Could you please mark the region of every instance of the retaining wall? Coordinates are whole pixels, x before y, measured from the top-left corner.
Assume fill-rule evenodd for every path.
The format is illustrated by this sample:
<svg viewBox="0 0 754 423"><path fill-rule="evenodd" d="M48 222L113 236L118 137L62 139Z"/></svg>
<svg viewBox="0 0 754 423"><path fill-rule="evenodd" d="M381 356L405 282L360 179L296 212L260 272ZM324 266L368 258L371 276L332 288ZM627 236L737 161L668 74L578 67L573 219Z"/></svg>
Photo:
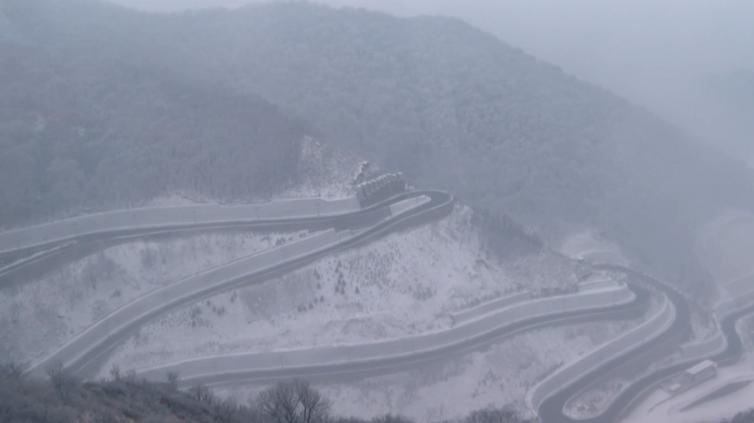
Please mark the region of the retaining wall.
<svg viewBox="0 0 754 423"><path fill-rule="evenodd" d="M510 305L484 317L450 329L416 336L371 343L275 352L238 354L206 357L179 362L138 371L139 376L152 380L164 380L168 372L178 372L184 384L211 375L233 374L260 371L280 370L289 368L339 365L408 359L421 354L466 343L513 325L554 314L627 304L635 299L635 294L625 286L608 290L595 290L583 293L543 298Z"/></svg>
<svg viewBox="0 0 754 423"><path fill-rule="evenodd" d="M718 327L713 336L708 339L697 342L685 344L681 346L681 350L680 357L674 361L678 362L696 359L701 359L709 357L723 351L727 348L727 341L723 333Z"/></svg>
<svg viewBox="0 0 754 423"><path fill-rule="evenodd" d="M588 353L550 375L534 387L528 396L527 401L533 410L537 410L546 399L568 386L586 373L593 371L615 358L628 351L652 341L664 332L673 322L675 318L675 308L668 298L664 297L661 309L652 316L649 320L620 337L605 344Z"/></svg>

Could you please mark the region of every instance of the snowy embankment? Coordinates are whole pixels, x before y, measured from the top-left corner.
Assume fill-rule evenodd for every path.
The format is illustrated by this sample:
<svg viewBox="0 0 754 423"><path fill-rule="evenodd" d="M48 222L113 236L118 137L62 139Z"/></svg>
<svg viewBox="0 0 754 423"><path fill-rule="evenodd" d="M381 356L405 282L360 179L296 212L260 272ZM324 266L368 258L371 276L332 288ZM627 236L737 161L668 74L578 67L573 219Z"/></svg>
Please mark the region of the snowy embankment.
<svg viewBox="0 0 754 423"><path fill-rule="evenodd" d="M340 199L327 201L317 198L288 199L262 203L227 206L212 204L169 207L154 207L117 210L85 215L63 220L0 232L0 253L47 246L62 242L110 234L139 233L154 231L167 231L194 226L202 226L207 227L269 221L279 221L344 215L360 210L358 200L352 196Z"/></svg>
<svg viewBox="0 0 754 423"><path fill-rule="evenodd" d="M301 270L258 286L239 289L217 295L202 303L173 312L147 326L113 357L113 363L121 363L123 368L147 365L211 354L250 351L264 351L363 342L414 335L448 328L452 323L449 314L481 302L526 289L574 285L577 281L576 269L570 262L550 257L546 253L524 258L514 263L502 264L482 254L479 238L470 227L470 210L460 209L447 219L403 233L394 234L361 248L325 258ZM533 273L532 266L537 266L540 279L521 277Z"/></svg>
<svg viewBox="0 0 754 423"><path fill-rule="evenodd" d="M233 290L172 312L150 323L114 352L109 364L137 367L217 353L261 351L360 342L406 336L446 328L453 323L448 316L515 293L572 289L584 277L584 266L546 250L501 261L486 250L468 208L458 206L450 218L388 237L354 250L333 255L264 285ZM304 235L303 233L268 235L238 232L195 235L149 241L129 241L53 270L37 280L0 292L0 361L32 359L43 355L128 301L177 280ZM638 321L587 323L528 331L455 359L422 364L406 371L365 379L345 385L333 384L319 387L334 401L336 414L366 417L392 412L425 421L459 417L479 408L512 404L522 410L525 391L548 373L637 325ZM333 198L348 195L352 159L331 155L313 139L306 139L301 161L303 180L283 196ZM243 401L260 386L248 386L219 392ZM150 205L167 206L186 205L186 201L170 199Z"/></svg>
<svg viewBox="0 0 754 423"><path fill-rule="evenodd" d="M660 389L656 390L624 419L624 423L677 423L700 422L716 422L733 417L736 413L748 410L754 407L751 400L754 396L754 382L746 384L745 381L754 381L754 356L750 354L733 366L725 367L719 369L717 376L673 398L668 399L668 394ZM739 384L739 388L726 392L726 387L735 387ZM723 395L714 395L717 391L726 393ZM699 401L706 397L710 399L707 401Z"/></svg>
<svg viewBox="0 0 754 423"><path fill-rule="evenodd" d="M256 352L358 343L409 336L450 327L452 322L448 315L509 295L529 290L568 289L579 282L583 269L561 256L544 251L502 262L491 256L482 247L479 231L471 224L471 210L458 206L449 218L410 231L391 235L361 248L325 258L303 269L259 286L237 289L170 313L148 325L115 352L104 369L116 364L123 369L150 366L214 354ZM637 322L601 322L527 332L447 363L417 366L416 370L383 377L369 378L348 386L327 386L328 393L344 401L336 401L340 413L366 415L397 411L423 420L428 415L458 416L475 408L514 401L523 409L522 399L527 389L553 367L572 359L634 326ZM468 400L456 410L449 410L437 394L443 390ZM242 400L253 388L236 388L224 393ZM399 399L418 396L423 397L420 402L404 403ZM438 378L432 366L443 366ZM402 392L394 397L385 396L391 391ZM403 379L415 379L415 383L405 384Z"/></svg>
<svg viewBox="0 0 754 423"><path fill-rule="evenodd" d="M264 373L268 377L271 372L287 372L291 369L322 369L311 371L316 374L328 369L363 367L380 363L381 369L409 362L413 364L423 357L443 354L447 357L451 351L477 344L483 340L490 339L505 333L513 333L515 327L538 318L544 318L557 314L589 310L599 307L610 308L632 303L637 297L626 285L614 285L609 287L585 290L581 292L526 300L506 305L498 309L440 331L428 332L413 336L374 342L292 350L281 350L267 353L253 352L241 354L225 354L182 361L136 371L138 375L153 381L165 380L170 373L182 374L183 385L202 383L214 386L236 383L227 379L226 375L257 374Z"/></svg>
<svg viewBox="0 0 754 423"><path fill-rule="evenodd" d="M470 352L456 359L416 364L412 369L363 379L342 384L330 384L317 386L332 400L337 414L365 418L391 413L401 414L419 421L437 421L460 418L475 410L490 407L511 406L524 413L528 413L523 398L532 385L553 369L586 353L595 347L634 327L639 321L585 323L527 331L492 344L488 347ZM218 389L220 395L242 401L251 399L263 386L246 386Z"/></svg>
<svg viewBox="0 0 754 423"><path fill-rule="evenodd" d="M202 271L259 251L301 238L308 232L284 234L257 234L245 232L230 233L220 232L148 241L135 241L113 246L49 271L37 279L0 289L0 347L0 361L30 361L44 355L123 305L140 296Z"/></svg>

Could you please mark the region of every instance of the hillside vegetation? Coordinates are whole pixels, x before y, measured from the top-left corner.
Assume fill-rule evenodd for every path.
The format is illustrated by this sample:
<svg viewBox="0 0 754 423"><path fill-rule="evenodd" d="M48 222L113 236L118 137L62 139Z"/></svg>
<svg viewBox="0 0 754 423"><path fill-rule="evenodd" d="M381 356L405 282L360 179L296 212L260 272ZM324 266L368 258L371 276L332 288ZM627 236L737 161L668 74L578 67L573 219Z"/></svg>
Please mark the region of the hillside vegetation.
<svg viewBox="0 0 754 423"><path fill-rule="evenodd" d="M645 264L699 290L706 277L693 258L692 240L698 227L726 208L754 209L754 179L746 166L719 154L643 110L577 79L457 20L431 17L400 19L377 13L349 9L339 10L297 2L251 6L235 11L211 11L166 15L148 15L89 0L73 0L65 2L8 0L4 5L8 39L23 38L55 58L55 63L80 69L85 57L108 58L117 77L102 91L121 93L119 100L133 106L115 120L84 114L96 122L108 122L93 144L115 149L99 156L119 162L105 169L142 167L133 186L140 186L169 169L200 166L201 171L159 180L158 187L193 187L216 195L273 188L251 172L284 178L293 158L298 132L282 119L249 119L225 113L256 94L279 106L285 113L308 121L316 133L340 147L368 157L389 168L401 170L418 183L452 190L474 206L510 213L515 219L546 234L566 234L572 227L592 226L619 243ZM155 73L188 82L187 94L199 87L211 87L224 95L150 99L138 90ZM131 175L96 179L111 196L119 195ZM152 161L132 158L117 147L127 140L143 147ZM96 97L76 94L75 98L102 113L110 104ZM133 120L113 134L109 127L129 112ZM97 175L95 165L81 165L85 180ZM212 155L233 157L221 166L213 166ZM90 155L92 151L80 137L74 144ZM92 91L96 81L81 81L83 92ZM172 162L174 145L185 155ZM248 148L248 154L237 154L238 142ZM67 161L52 169L75 167ZM20 193L20 198L38 198L31 193ZM242 184L233 172L245 172ZM28 117L27 129L39 121ZM157 146L153 139L170 140ZM121 74L134 75L135 83Z"/></svg>
<svg viewBox="0 0 754 423"><path fill-rule="evenodd" d="M213 76L243 92L256 92L313 123L339 145L362 152L393 168L401 169L422 183L449 188L476 206L510 212L515 219L549 232L580 224L593 225L628 249L634 256L679 279L703 280L690 249L692 234L700 224L727 207L752 208L752 175L742 163L726 158L641 109L595 87L575 79L459 21L440 18L399 19L375 13L293 4L250 7L237 13L197 14L172 18L179 26L192 29L191 45L202 51L215 51L225 74ZM196 74L209 78L210 68Z"/></svg>
<svg viewBox="0 0 754 423"><path fill-rule="evenodd" d="M150 383L136 378L132 375L121 375L117 368L112 368L110 380L84 383L68 375L60 369L51 369L49 381L25 379L18 367L11 365L0 366L0 421L7 423L24 423L28 422L47 423L92 422L123 423L127 422L224 423L413 423L408 419L399 416L387 415L368 420L357 417L342 417L331 415L331 401L306 381L296 380L281 382L261 392L246 404L239 404L231 400L216 397L207 387L197 386L185 391L177 390L178 375L173 375L164 383ZM508 409L482 409L474 412L460 422L467 423L530 423Z"/></svg>
<svg viewBox="0 0 754 423"><path fill-rule="evenodd" d="M720 423L750 423L754 422L754 409L743 412L740 412L730 419L724 420Z"/></svg>
<svg viewBox="0 0 754 423"><path fill-rule="evenodd" d="M247 198L268 195L295 180L300 143L307 134L304 124L281 113L272 105L260 98L190 81L160 67L134 61L115 39L94 32L90 38L68 35L80 28L74 19L65 28L50 26L43 13L55 13L40 6L44 2L4 3L0 5L0 156L0 179L4 181L0 196L0 224L12 224L85 207L112 207L138 203L158 195L181 190L197 192L217 198ZM54 7L65 9L62 2Z"/></svg>

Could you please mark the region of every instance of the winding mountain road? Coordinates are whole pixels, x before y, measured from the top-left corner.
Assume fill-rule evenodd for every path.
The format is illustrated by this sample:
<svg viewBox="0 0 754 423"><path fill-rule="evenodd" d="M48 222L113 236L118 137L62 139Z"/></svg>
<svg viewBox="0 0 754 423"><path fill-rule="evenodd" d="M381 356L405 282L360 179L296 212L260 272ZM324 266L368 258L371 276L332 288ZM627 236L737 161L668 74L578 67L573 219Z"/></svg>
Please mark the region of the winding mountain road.
<svg viewBox="0 0 754 423"><path fill-rule="evenodd" d="M452 204L452 195L441 191L429 190L406 192L361 209L355 198L328 201L319 199L282 200L270 203L234 206L212 205L200 205L141 208L98 213L0 232L0 286L28 268L40 266L44 261L79 250L87 251L87 246L102 247L101 243L114 243L127 242L132 239L170 234L182 234L209 231L239 229L273 231L311 230L332 228L337 230L363 227L375 220L375 216L384 216L390 205L426 194L435 202L444 198L447 204Z"/></svg>
<svg viewBox="0 0 754 423"><path fill-rule="evenodd" d="M137 370L137 375L156 381L166 380L167 374L173 372L181 375L181 382L187 386L202 384L217 386L231 383L285 379L294 376L311 378L323 375L338 374L357 374L361 376L398 370L419 363L451 357L523 331L546 325L562 324L575 318L595 318L599 316L620 315L635 317L643 315L649 299L649 293L642 289L636 294L624 284L613 287L587 290L578 293L525 300L505 306L490 313L447 329L409 337L359 344L265 353L230 354L192 359L145 369Z"/></svg>
<svg viewBox="0 0 754 423"><path fill-rule="evenodd" d="M70 371L84 378L93 376L109 351L149 320L177 307L203 299L221 291L248 284L262 282L297 269L317 259L339 250L356 247L400 228L423 222L430 218L447 213L452 208L453 198L447 193L436 191L423 191L394 197L393 201L359 211L347 218L351 220L350 225L362 224L364 229L330 230L324 234L250 256L182 280L147 294L125 305L96 323L47 357L35 363L28 369L28 373L41 374L52 365L60 363ZM400 202L419 197L428 197L429 200L392 216L390 206Z"/></svg>
<svg viewBox="0 0 754 423"><path fill-rule="evenodd" d="M185 279L147 294L116 310L28 369L29 374L40 374L49 366L60 363L80 377L89 378L96 376L111 350L150 320L168 311L238 286L263 282L295 270L329 254L365 244L389 233L446 215L453 207L453 196L441 191L428 190L408 192L361 209L352 199L329 202L321 200L294 200L278 204L241 206L196 206L138 209L97 214L0 233L0 260L6 263L0 270L0 283L25 269L42 265L67 251L74 251L104 240L114 242L168 233L229 229L288 230L330 228L319 235L253 255ZM541 401L536 409L543 423L616 421L652 387L700 359L681 361L649 372L621 391L604 412L594 418L575 420L562 412L568 401L593 384L660 359L690 336L689 308L684 296L671 287L636 271L618 266L597 266L604 269L629 275L631 297L610 300L607 296L593 305L578 305L593 292L529 301L529 305L548 304L535 310L512 312L518 305L501 302L501 307L482 318L473 320L443 332L368 344L313 349L283 353L230 355L195 359L141 370L139 374L150 379L163 379L167 372L178 371L184 384L202 383L213 386L249 382L265 382L298 376L318 380L361 377L407 368L417 363L445 359L533 328L594 320L636 318L646 311L653 290L658 291L672 304L674 318L654 341L631 346L588 370ZM726 316L720 326L726 340L726 349L709 357L722 364L736 361L742 353L742 343L735 330L735 322L754 311L753 305Z"/></svg>
<svg viewBox="0 0 754 423"><path fill-rule="evenodd" d="M667 328L664 335L657 341L631 349L610 361L584 374L577 380L565 386L559 391L542 402L537 411L543 423L599 423L619 421L637 402L643 398L661 382L705 358L713 360L722 365L735 363L741 356L743 351L741 339L735 329L736 322L743 317L754 312L754 305L743 308L725 317L720 326L726 340L726 346L724 350L705 357L679 361L647 373L624 388L605 410L593 417L581 419L573 418L563 413L567 402L583 391L587 387L599 381L619 374L626 369L635 370L637 365L646 369L653 361L666 356L691 335L689 306L685 298L675 289L649 276L628 268L617 266L598 266L604 269L623 272L647 285L662 292L671 300L676 309L676 317L672 325Z"/></svg>

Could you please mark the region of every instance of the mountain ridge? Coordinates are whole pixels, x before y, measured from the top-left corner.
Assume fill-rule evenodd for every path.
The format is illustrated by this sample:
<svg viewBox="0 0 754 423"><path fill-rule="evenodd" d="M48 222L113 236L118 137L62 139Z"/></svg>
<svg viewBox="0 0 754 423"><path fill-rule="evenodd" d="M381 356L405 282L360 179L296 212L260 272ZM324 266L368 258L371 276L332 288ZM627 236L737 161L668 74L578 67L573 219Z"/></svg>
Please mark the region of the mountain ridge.
<svg viewBox="0 0 754 423"><path fill-rule="evenodd" d="M100 4L90 17L78 17L69 3L67 13L45 14L52 27L65 27L63 41L75 45L88 38L100 50L131 66L150 68L209 86L218 86L237 94L259 96L278 106L285 114L302 118L333 144L408 175L420 185L451 189L473 206L509 213L517 220L554 237L568 233L573 226L593 226L622 245L641 262L678 281L689 278L690 285L701 286L706 277L693 258L692 241L697 228L728 208L754 209L754 175L745 165L718 153L643 110L614 95L568 75L454 18L403 18L355 9L336 9L305 3L252 5L233 11L215 10L156 16Z"/></svg>
<svg viewBox="0 0 754 423"><path fill-rule="evenodd" d="M0 87L0 145L2 149L0 172L4 180L15 180L0 195L0 221L5 225L12 225L89 208L109 208L142 203L155 197L177 191L195 191L221 199L250 199L269 196L295 181L301 143L311 132L307 123L284 114L275 106L258 96L233 92L215 84L198 83L152 63L134 60L103 37L89 41L70 27L72 34L55 37L54 26L48 26L42 12L23 8L11 9L11 2L0 7L16 36L0 45L0 78L7 83Z"/></svg>
<svg viewBox="0 0 754 423"><path fill-rule="evenodd" d="M606 91L565 74L464 23L450 18L401 18L353 9L335 9L304 4L267 4L208 15L196 13L187 18L196 33L202 19L213 20L207 27L219 28L222 21L232 32L215 31L222 41L215 43L208 32L202 39L216 52L227 74L216 77L242 91L255 92L315 124L336 144L362 152L392 168L401 169L421 183L451 188L472 205L509 212L518 220L546 231L558 230L559 222L595 225L630 251L636 258L677 281L689 278L701 285L706 277L694 261L690 246L697 226L728 208L753 208L752 172L743 163L730 159L646 111Z"/></svg>

